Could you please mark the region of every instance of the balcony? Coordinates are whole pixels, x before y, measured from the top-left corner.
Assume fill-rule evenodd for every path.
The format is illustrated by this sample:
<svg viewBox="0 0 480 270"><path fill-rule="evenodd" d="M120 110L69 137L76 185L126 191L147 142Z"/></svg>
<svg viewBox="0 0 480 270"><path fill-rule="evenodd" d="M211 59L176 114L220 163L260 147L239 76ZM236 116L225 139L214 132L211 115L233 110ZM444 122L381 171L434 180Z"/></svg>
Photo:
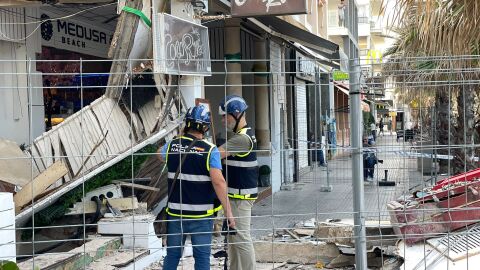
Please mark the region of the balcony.
<svg viewBox="0 0 480 270"><path fill-rule="evenodd" d="M369 24L369 18L367 17L358 17L358 23L361 24Z"/></svg>
<svg viewBox="0 0 480 270"><path fill-rule="evenodd" d="M383 16L374 16L376 17L372 17L370 23L370 30L371 34L384 35L386 35L386 26L388 26L384 23L384 19Z"/></svg>
<svg viewBox="0 0 480 270"><path fill-rule="evenodd" d="M348 18L344 21L344 26L339 26L338 11L336 10L329 10L328 13L328 35L331 36L348 36L348 30L345 26L347 22L346 21Z"/></svg>
<svg viewBox="0 0 480 270"><path fill-rule="evenodd" d="M383 77L381 76L374 76L366 79L366 84L369 90L369 94L371 95L375 95L377 97L384 97L385 95L385 82Z"/></svg>

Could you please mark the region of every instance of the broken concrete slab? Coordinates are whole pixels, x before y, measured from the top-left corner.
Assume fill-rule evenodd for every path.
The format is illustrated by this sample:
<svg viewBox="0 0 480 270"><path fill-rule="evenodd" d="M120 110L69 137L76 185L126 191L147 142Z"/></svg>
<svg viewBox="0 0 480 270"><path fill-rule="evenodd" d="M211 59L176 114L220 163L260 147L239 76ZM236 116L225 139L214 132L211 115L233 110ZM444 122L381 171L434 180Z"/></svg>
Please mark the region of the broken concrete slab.
<svg viewBox="0 0 480 270"><path fill-rule="evenodd" d="M32 173L32 167L31 160L26 156L15 142L7 140L0 139L0 180L11 184L19 186L23 186L29 183L39 172L34 169Z"/></svg>
<svg viewBox="0 0 480 270"><path fill-rule="evenodd" d="M136 197L129 197L125 198L107 199L112 207L121 211L131 210L139 208L139 204ZM92 214L96 212L97 207L96 202L92 201L81 202L75 203L73 208L69 208L67 215L73 215ZM107 206L102 203L101 210L102 213L107 211Z"/></svg>
<svg viewBox="0 0 480 270"><path fill-rule="evenodd" d="M345 224L331 223L327 223L323 222L318 224L315 230L314 235L315 238L326 242L340 244L350 246L354 245L353 238L354 234L352 225Z"/></svg>
<svg viewBox="0 0 480 270"><path fill-rule="evenodd" d="M335 244L319 242L315 243L310 242L302 243L268 242L267 242L255 242L254 245L257 262L273 262L282 263L284 262L306 264L315 264L320 260L327 263L340 255L339 249Z"/></svg>
<svg viewBox="0 0 480 270"><path fill-rule="evenodd" d="M313 236L317 239L330 243L334 243L354 247L354 227L353 220L342 220L337 222L321 222L318 224ZM395 245L398 239L393 230L393 228L389 222L369 221L371 222L366 222L367 248L375 246L391 246Z"/></svg>
<svg viewBox="0 0 480 270"><path fill-rule="evenodd" d="M143 215L136 215L120 217L104 218L100 219L98 223L98 233L105 235L122 235L124 248L131 249L149 249L151 252L160 250L163 248L161 238L157 237L154 228L155 216L148 214Z"/></svg>
<svg viewBox="0 0 480 270"><path fill-rule="evenodd" d="M315 230L313 229L294 229L293 232L300 236L313 236L315 232Z"/></svg>
<svg viewBox="0 0 480 270"><path fill-rule="evenodd" d="M100 238L87 239L87 242L83 245L68 252L53 254L44 254L36 256L33 258L18 264L20 269L32 269L35 264L35 269L61 269L66 270L83 269L84 266L88 265L94 261L110 255L121 246L121 241L119 237L102 237Z"/></svg>
<svg viewBox="0 0 480 270"><path fill-rule="evenodd" d="M91 263L90 265L86 267L86 270L99 270L97 269L106 270L113 270L118 269L124 267L141 258L148 255L148 250L125 250L121 249L116 251L109 256L96 261Z"/></svg>

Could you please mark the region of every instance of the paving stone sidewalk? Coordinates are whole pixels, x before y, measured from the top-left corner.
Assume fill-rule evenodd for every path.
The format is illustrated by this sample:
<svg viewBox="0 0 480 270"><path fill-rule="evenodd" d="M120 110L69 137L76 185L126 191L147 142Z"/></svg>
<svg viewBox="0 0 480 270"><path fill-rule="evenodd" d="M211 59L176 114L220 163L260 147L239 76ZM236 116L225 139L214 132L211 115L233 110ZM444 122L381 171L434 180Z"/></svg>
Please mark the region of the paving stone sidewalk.
<svg viewBox="0 0 480 270"><path fill-rule="evenodd" d="M326 168L315 168L302 176L299 182L294 184L292 190L283 190L276 193L255 205L252 214L252 236L257 237L271 233L274 229L291 228L297 223L313 218L323 220L336 218L345 219L353 219L352 167L351 158L346 151L338 150L344 156L328 161L328 174ZM396 135L386 135L377 139L378 142L376 146L378 159L384 160L383 164L379 164L375 170L374 183L364 185L366 220L390 220L386 207L387 202L395 199L404 194L410 194L409 188L423 183L430 176L423 176L417 169L417 159L399 155L396 151L411 151L410 143L396 142ZM388 181L396 181L396 186L378 186L377 182L384 178L384 170L388 170ZM321 187L327 185L327 177L330 184L333 188L331 192L322 192Z"/></svg>

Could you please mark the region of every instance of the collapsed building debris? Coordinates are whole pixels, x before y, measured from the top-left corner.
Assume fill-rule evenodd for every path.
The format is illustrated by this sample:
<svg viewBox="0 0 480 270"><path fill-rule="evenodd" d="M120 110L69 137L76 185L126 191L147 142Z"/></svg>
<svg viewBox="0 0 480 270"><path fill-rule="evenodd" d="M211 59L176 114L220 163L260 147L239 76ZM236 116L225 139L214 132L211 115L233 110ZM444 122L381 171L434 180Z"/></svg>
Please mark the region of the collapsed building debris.
<svg viewBox="0 0 480 270"><path fill-rule="evenodd" d="M274 233L269 235L254 243L256 254L256 258L258 262L273 262L278 263L287 262L292 264L307 265L313 265L320 264L332 269L353 267L355 263L355 241L353 220L345 220L337 219L318 222L313 218L296 224L295 228L279 230ZM369 221L366 225L368 255L367 253L368 265L371 269L397 269L403 264L404 260L398 253L396 246L399 239L394 233L392 226L389 222Z"/></svg>
<svg viewBox="0 0 480 270"><path fill-rule="evenodd" d="M477 209L480 205L479 190L480 192L480 169L476 169L463 174L456 175L438 182L437 184L432 187L416 191L411 196L399 198L398 200L389 202L387 206L390 216L392 224L396 224L393 228L399 238L404 238L407 244L413 244L422 240L459 229L478 222L480 218L480 211Z"/></svg>

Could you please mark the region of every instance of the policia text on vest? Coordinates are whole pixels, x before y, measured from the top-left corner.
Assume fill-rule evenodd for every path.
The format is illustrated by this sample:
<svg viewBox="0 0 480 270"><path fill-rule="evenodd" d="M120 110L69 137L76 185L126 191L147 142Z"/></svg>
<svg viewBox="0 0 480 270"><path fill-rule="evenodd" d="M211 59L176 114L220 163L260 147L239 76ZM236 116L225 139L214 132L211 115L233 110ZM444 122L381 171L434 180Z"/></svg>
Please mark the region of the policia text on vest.
<svg viewBox="0 0 480 270"><path fill-rule="evenodd" d="M221 208L215 205L216 198L221 202L230 227L235 228L235 222L226 190L227 190L226 182L221 171L220 154L217 147L203 139L205 131L210 127L210 114L203 106L199 105L189 109L185 118L185 124L184 135L176 138L169 142L161 148L159 158L165 161L168 169L168 185L169 193L167 205L168 220L167 227L167 255L164 261L163 269L170 270L177 269L187 234L190 235L193 247L193 255L195 259L195 269L205 270L210 268L210 257L214 215Z"/></svg>

